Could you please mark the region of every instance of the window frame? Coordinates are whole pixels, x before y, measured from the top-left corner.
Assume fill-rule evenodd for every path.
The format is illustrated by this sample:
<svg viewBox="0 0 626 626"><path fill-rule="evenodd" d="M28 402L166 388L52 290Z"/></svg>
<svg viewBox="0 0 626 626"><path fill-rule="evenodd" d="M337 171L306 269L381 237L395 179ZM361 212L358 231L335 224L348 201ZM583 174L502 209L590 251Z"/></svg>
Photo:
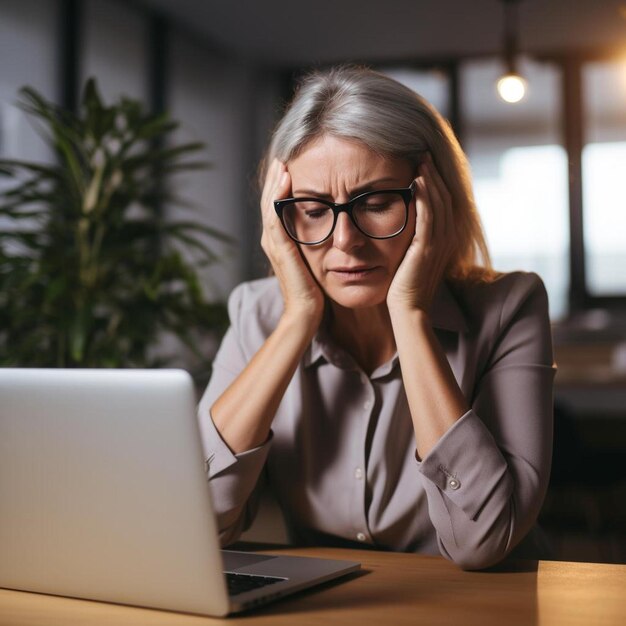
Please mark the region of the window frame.
<svg viewBox="0 0 626 626"><path fill-rule="evenodd" d="M583 168L582 155L585 144L585 106L582 79L583 66L590 62L618 60L623 57L623 51L588 50L526 55L539 62L554 63L561 71L561 138L568 160L569 266L569 291L567 316L571 317L588 310L601 308L616 312L626 311L626 293L595 295L588 290L587 279L584 234ZM438 70L447 74L450 112L449 121L462 146L464 125L460 97L460 63L470 58L478 58L474 55L470 57L441 59L434 61L395 61L375 64L377 69L402 66L418 70ZM482 55L482 58L498 56L492 55Z"/></svg>

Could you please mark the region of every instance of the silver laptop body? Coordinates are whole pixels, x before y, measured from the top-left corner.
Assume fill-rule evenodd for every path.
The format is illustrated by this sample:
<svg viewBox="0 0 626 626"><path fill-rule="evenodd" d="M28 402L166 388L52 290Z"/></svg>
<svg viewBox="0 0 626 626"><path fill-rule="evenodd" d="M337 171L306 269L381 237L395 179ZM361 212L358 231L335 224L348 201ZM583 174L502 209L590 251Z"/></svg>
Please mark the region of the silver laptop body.
<svg viewBox="0 0 626 626"><path fill-rule="evenodd" d="M224 552L220 550L195 413L196 398L191 377L182 370L108 370L0 369L0 587L217 616L249 608L359 569L355 562ZM277 578L268 586L229 597L223 571Z"/></svg>

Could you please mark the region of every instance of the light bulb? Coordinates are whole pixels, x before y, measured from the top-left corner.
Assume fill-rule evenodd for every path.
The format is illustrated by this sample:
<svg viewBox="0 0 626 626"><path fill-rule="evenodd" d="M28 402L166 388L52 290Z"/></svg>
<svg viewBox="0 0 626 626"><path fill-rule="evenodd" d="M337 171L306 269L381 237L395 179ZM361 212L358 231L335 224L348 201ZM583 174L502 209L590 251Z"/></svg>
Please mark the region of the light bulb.
<svg viewBox="0 0 626 626"><path fill-rule="evenodd" d="M497 90L501 98L508 103L516 103L523 99L525 95L527 82L522 77L517 74L509 73L500 78L497 83Z"/></svg>

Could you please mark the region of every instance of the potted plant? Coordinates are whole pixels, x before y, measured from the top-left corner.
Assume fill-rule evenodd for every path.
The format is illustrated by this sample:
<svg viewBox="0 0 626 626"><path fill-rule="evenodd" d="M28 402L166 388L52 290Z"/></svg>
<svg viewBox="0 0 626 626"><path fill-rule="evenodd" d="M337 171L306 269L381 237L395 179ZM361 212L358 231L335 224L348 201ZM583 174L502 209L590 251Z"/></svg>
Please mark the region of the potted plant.
<svg viewBox="0 0 626 626"><path fill-rule="evenodd" d="M174 145L167 140L178 125L166 115L147 114L138 101L123 98L109 107L103 103L94 80L87 81L78 113L74 114L51 103L33 89L22 88L20 107L34 118L58 158L50 164L0 159L0 172L11 178L0 193L0 366L83 367L156 367L169 362L155 347L164 332L176 336L197 358L197 373L207 367L209 355L198 348L199 338L222 332L226 322L225 306L206 300L196 269L217 260L213 244L229 240L216 230L191 219L172 221L164 217L163 206L186 206L171 184L176 174L208 166L194 158L204 145L197 143Z"/></svg>

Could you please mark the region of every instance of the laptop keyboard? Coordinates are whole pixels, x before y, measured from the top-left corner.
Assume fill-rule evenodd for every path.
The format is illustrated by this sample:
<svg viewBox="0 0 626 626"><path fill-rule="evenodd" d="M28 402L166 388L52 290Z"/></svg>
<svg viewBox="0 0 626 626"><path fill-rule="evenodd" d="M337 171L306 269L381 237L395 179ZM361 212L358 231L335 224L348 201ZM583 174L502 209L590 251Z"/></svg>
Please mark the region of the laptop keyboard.
<svg viewBox="0 0 626 626"><path fill-rule="evenodd" d="M229 572L225 572L229 595L232 596L286 580L285 578L264 576L247 574L242 574Z"/></svg>

